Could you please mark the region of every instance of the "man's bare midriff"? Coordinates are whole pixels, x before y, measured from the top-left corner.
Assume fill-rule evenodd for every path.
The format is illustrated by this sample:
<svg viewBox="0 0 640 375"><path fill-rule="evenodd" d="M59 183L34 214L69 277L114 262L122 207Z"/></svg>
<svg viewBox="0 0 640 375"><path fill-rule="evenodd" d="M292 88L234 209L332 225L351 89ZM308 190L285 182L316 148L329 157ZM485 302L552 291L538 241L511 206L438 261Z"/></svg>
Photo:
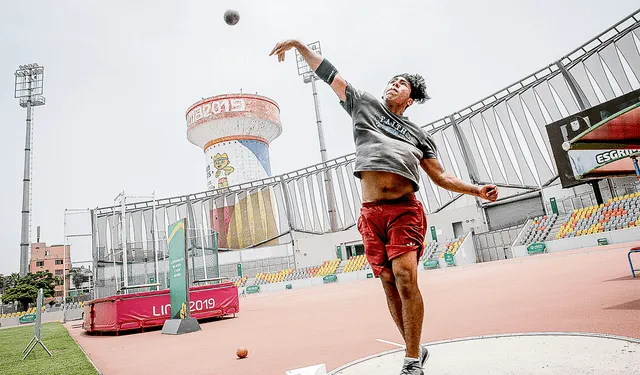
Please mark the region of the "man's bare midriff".
<svg viewBox="0 0 640 375"><path fill-rule="evenodd" d="M363 195L363 202L373 202L383 200L389 200L396 199L413 192L414 190L411 181L404 177L394 173L378 171L363 171L360 173Z"/></svg>

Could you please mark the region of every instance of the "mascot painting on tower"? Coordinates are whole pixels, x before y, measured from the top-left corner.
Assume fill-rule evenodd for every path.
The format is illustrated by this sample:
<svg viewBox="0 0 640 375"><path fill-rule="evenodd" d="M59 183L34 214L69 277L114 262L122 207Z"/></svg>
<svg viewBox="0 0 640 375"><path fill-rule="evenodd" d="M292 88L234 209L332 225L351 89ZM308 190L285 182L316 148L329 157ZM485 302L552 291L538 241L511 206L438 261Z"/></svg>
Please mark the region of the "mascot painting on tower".
<svg viewBox="0 0 640 375"><path fill-rule="evenodd" d="M229 187L227 176L232 173L236 170L230 165L229 159L227 153L222 153L224 154L217 153L214 157L213 163L216 170L214 177L218 179L218 183L217 187L220 188Z"/></svg>
<svg viewBox="0 0 640 375"><path fill-rule="evenodd" d="M264 96L241 93L230 93L205 98L191 105L186 112L187 139L204 151L206 163L206 182L209 195L197 197L209 220L206 225L218 232L218 247L228 249L243 249L256 244L279 243L279 235L276 199L277 188L272 185L269 152L270 143L281 134L280 109L275 101ZM196 211L197 221L201 218ZM269 178L265 183L258 182Z"/></svg>

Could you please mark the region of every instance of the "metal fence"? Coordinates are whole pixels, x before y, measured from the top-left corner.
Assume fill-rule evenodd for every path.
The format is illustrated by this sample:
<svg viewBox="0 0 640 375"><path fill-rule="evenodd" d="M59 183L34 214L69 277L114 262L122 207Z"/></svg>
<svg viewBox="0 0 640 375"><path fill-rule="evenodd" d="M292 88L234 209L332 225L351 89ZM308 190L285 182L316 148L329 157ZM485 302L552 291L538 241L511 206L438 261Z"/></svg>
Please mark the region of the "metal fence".
<svg viewBox="0 0 640 375"><path fill-rule="evenodd" d="M276 257L257 260L243 261L239 263L226 264L220 266L220 276L223 277L231 278L239 276L238 265L240 264L242 276L250 277L254 277L259 273L274 273L286 269L295 268L295 260L293 256L287 256L283 257Z"/></svg>
<svg viewBox="0 0 640 375"><path fill-rule="evenodd" d="M166 231L159 232L159 237L157 241L138 242L128 244L126 256L119 247L97 247L98 258L95 263L96 271L95 293L97 298L113 295L119 293L130 293L167 288L169 284L168 268L169 264ZM217 245L217 232L209 229L199 228L189 228L187 232L189 277L191 282L220 276L219 259Z"/></svg>

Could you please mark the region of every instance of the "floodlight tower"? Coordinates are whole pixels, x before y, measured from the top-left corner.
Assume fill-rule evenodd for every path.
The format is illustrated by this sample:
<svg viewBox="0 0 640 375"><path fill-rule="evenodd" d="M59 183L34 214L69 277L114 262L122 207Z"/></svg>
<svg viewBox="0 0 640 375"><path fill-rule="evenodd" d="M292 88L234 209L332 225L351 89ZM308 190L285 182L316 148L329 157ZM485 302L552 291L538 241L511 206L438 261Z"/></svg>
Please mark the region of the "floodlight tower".
<svg viewBox="0 0 640 375"><path fill-rule="evenodd" d="M324 164L328 159L324 134L319 105L318 97L317 93L316 82L319 78L311 69L304 58L297 50L295 50L298 75L303 76L303 82L306 84L311 83L312 87L316 118L317 128L319 140L321 159ZM325 183L327 192L328 210L331 232L337 231L337 225L335 203L335 194L332 179L331 170L324 171ZM322 56L320 42L316 41L308 45L308 47Z"/></svg>
<svg viewBox="0 0 640 375"><path fill-rule="evenodd" d="M20 106L27 109L26 126L25 156L24 163L23 192L21 233L20 254L20 269L19 273L22 277L28 273L28 256L30 241L30 227L31 189L30 178L31 180L31 155L32 141L31 137L32 125L32 107L46 104L43 95L43 84L44 68L35 63L31 64L21 65L15 73L15 92L14 97L18 99Z"/></svg>

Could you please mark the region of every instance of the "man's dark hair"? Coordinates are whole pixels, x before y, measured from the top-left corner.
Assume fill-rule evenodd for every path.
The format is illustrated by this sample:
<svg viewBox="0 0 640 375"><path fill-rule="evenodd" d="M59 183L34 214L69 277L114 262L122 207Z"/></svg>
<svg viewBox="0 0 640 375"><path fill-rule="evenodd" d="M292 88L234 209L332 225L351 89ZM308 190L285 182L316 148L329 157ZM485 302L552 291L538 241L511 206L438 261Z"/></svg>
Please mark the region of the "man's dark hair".
<svg viewBox="0 0 640 375"><path fill-rule="evenodd" d="M430 97L427 92L426 82L422 76L418 74L414 74L402 73L404 74L399 74L394 77L402 77L406 79L410 83L411 89L410 98L414 99L414 101L420 104L425 102L430 99Z"/></svg>

